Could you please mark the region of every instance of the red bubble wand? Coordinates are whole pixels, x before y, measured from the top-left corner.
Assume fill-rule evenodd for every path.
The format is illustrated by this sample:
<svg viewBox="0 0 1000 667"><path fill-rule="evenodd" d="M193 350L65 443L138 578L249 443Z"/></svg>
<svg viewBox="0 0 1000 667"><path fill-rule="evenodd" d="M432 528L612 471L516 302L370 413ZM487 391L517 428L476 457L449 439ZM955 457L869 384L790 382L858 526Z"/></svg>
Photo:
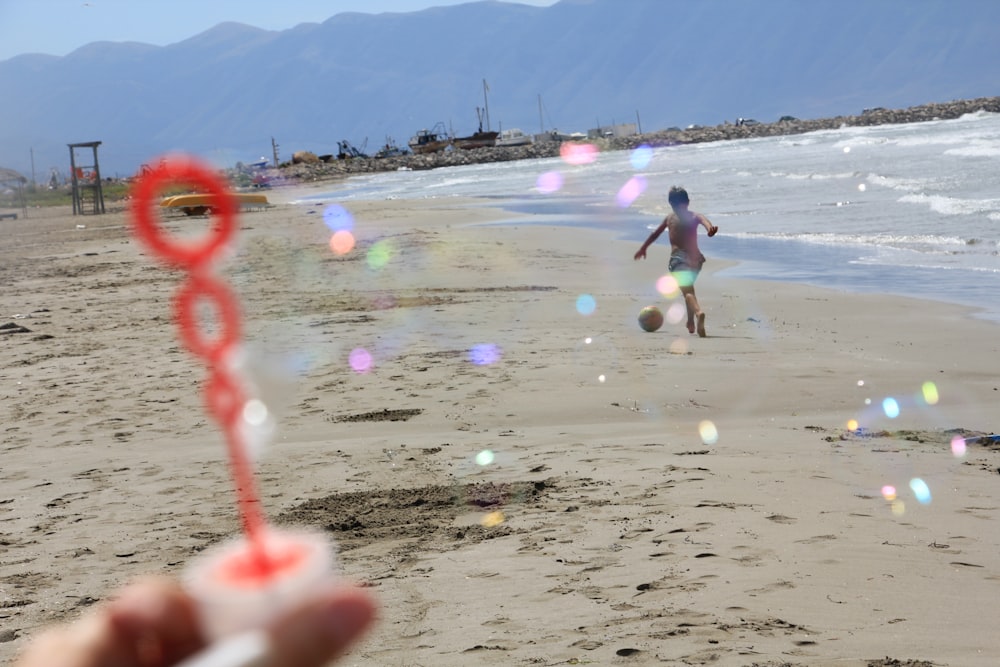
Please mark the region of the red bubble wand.
<svg viewBox="0 0 1000 667"><path fill-rule="evenodd" d="M167 265L186 271L187 277L175 296L173 307L181 341L191 353L205 362L208 372L205 393L207 408L224 432L245 540L217 550L217 555L196 568L189 579L190 592L202 603L203 625L210 636L221 636L261 625L305 595L320 580L328 578L333 565L329 542L317 535L279 531L266 526L244 433L243 410L247 400L245 380L234 369L233 359L241 339L241 316L236 297L227 285L215 276L212 268L231 242L236 228L238 203L222 179L207 167L189 157L171 157L140 177L135 187L132 215L135 235ZM213 222L211 230L198 242L182 242L170 238L159 229L158 196L166 187L178 183L194 185L208 194ZM220 330L214 337L202 330L196 310L202 302L213 307Z"/></svg>

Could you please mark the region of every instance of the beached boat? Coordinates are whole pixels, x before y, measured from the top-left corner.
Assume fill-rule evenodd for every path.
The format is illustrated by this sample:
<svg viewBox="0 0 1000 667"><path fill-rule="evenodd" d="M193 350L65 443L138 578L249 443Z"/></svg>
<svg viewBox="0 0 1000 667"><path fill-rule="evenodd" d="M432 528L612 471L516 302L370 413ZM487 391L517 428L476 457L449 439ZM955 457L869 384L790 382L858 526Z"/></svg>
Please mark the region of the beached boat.
<svg viewBox="0 0 1000 667"><path fill-rule="evenodd" d="M498 147L511 147L515 146L528 145L533 143L533 139L531 135L525 134L521 129L515 128L506 130L502 130L496 140L495 145Z"/></svg>
<svg viewBox="0 0 1000 667"><path fill-rule="evenodd" d="M206 214L215 208L215 195L202 193L168 196L160 202L160 207L176 209L189 216ZM246 210L268 207L269 203L266 195L254 193L231 193L237 201L241 209Z"/></svg>
<svg viewBox="0 0 1000 667"><path fill-rule="evenodd" d="M471 149L489 147L496 145L496 141L499 133L495 131L484 131L481 129L469 136L463 137L457 137L453 140L453 144L456 148L463 149Z"/></svg>
<svg viewBox="0 0 1000 667"><path fill-rule="evenodd" d="M499 132L489 130L489 119L488 100L487 93L489 89L485 78L483 81L484 103L483 110L476 106L476 110L478 121L478 130L470 136L462 137L457 137L453 140L453 144L456 148L463 149L471 149L495 146ZM484 117L487 129L483 131L483 125Z"/></svg>
<svg viewBox="0 0 1000 667"><path fill-rule="evenodd" d="M419 130L408 142L411 151L415 154L422 154L438 152L443 150L449 146L452 141L442 122L437 122L431 130L423 129Z"/></svg>

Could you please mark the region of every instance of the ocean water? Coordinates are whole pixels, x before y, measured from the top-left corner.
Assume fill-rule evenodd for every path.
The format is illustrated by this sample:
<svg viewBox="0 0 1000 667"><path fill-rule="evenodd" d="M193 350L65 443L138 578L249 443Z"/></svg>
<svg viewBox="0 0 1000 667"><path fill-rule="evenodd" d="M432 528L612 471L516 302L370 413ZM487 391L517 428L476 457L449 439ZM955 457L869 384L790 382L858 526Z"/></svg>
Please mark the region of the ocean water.
<svg viewBox="0 0 1000 667"><path fill-rule="evenodd" d="M691 195L691 208L708 216L721 230L716 237L701 244L705 255L738 261L728 275L820 285L846 291L888 293L981 307L979 316L1000 322L1000 114L976 113L959 119L890 126L844 128L799 135L611 152L581 151L558 158L356 176L300 203L307 205L320 201L345 203L361 199L485 198L490 205L530 216L529 222L603 228L638 245L670 210L665 197L671 185L684 185Z"/></svg>

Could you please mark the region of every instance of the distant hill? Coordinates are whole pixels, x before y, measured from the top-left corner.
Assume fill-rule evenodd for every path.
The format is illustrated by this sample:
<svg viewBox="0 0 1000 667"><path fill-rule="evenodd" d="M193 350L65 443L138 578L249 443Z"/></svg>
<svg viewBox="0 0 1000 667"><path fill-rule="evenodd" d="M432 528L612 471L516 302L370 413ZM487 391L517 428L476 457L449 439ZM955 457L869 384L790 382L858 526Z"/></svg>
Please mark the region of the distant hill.
<svg viewBox="0 0 1000 667"><path fill-rule="evenodd" d="M863 107L898 107L1000 94L999 2L992 0L742 0L565 0L544 8L489 0L410 13L339 14L320 24L303 24L285 31L269 31L229 22L165 48L135 43L93 43L63 57L24 55L0 62L0 165L30 175L32 149L38 181L45 181L51 166L68 171L68 143L100 140L103 175L126 175L166 150L198 152L224 166L271 156L271 137L278 141L282 160L296 150L336 154L339 139L375 151L389 136L402 146L415 131L442 121L460 135L477 129L476 107L484 107L482 80L486 79L491 127L583 131L601 124L639 122L644 131L691 124L712 125L741 117L772 121L783 115L811 118L859 113Z"/></svg>

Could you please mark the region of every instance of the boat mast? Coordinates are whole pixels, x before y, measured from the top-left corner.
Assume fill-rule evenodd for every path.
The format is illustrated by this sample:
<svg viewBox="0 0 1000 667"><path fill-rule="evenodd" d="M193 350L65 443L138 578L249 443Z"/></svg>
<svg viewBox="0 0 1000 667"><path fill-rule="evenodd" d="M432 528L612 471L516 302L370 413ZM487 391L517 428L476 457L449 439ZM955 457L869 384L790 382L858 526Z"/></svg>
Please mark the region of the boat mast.
<svg viewBox="0 0 1000 667"><path fill-rule="evenodd" d="M488 93L488 85L484 77L483 81L484 97L485 112L487 131L491 131L489 116L487 91Z"/></svg>
<svg viewBox="0 0 1000 667"><path fill-rule="evenodd" d="M538 94L538 104L540 124L540 131L543 135L545 131L544 128L544 123L542 111L542 101L541 96L542 95Z"/></svg>

